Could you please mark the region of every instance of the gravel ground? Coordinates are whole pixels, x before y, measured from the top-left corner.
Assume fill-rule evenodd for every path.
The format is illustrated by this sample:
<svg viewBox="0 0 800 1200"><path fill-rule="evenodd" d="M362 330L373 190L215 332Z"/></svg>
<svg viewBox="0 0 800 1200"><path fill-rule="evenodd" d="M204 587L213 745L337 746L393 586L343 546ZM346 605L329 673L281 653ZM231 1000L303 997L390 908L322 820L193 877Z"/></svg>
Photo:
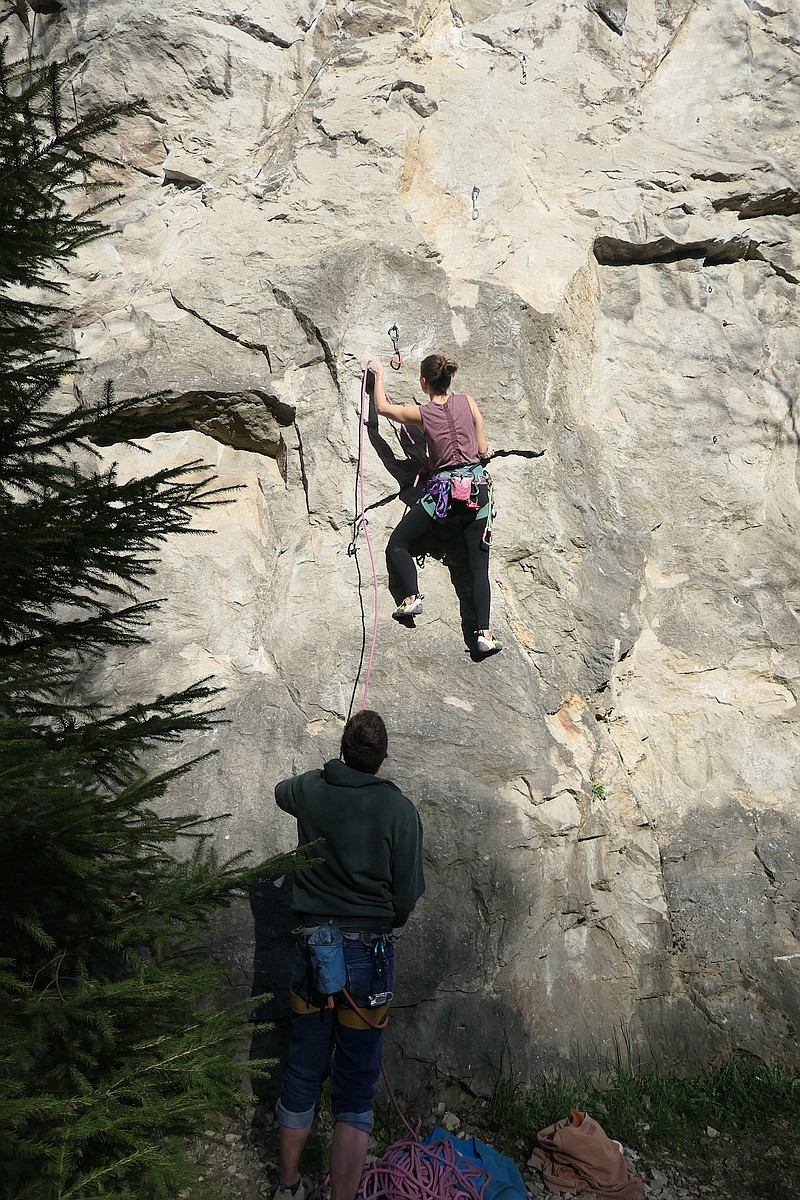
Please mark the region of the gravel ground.
<svg viewBox="0 0 800 1200"><path fill-rule="evenodd" d="M800 1145L788 1123L782 1123L773 1142L755 1138L734 1140L709 1129L703 1139L702 1155L670 1161L650 1159L631 1150L624 1151L631 1170L644 1180L646 1200L800 1200ZM278 1183L277 1132L271 1112L260 1106L253 1110L243 1110L239 1118L214 1130L215 1143L211 1149L197 1150L203 1176L196 1200L261 1200L272 1195ZM427 1132L435 1121L451 1131L490 1140L480 1129L439 1105L423 1123L423 1132ZM530 1196L535 1200L569 1195L548 1191L539 1172L523 1166L532 1148L519 1144L513 1156L520 1166ZM324 1139L330 1136L330 1118L324 1112L317 1122L310 1145L311 1157L320 1156ZM325 1169L320 1165L316 1177Z"/></svg>

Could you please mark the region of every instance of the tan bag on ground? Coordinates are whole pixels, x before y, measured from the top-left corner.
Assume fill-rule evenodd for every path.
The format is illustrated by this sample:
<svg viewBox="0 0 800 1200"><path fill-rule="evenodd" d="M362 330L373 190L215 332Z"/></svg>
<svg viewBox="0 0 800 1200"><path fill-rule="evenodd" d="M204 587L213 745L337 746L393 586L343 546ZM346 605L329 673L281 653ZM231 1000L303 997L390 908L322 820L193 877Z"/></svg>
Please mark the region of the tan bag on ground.
<svg viewBox="0 0 800 1200"><path fill-rule="evenodd" d="M539 1145L529 1158L529 1165L542 1169L545 1184L553 1191L578 1192L584 1190L595 1193L599 1197L620 1200L641 1200L644 1190L642 1181L630 1172L617 1144L609 1139L599 1124L588 1115L573 1108L571 1118L559 1121L538 1133Z"/></svg>

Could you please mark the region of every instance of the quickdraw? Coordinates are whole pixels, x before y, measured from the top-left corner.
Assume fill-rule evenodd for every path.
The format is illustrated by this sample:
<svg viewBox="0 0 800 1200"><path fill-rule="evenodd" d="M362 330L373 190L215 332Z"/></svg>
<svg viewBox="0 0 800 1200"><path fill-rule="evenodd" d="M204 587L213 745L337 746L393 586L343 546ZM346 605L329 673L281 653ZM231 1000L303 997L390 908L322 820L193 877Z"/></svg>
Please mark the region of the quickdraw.
<svg viewBox="0 0 800 1200"><path fill-rule="evenodd" d="M399 330L395 322L388 330L388 334L393 344L394 352L390 360L390 367L398 372L402 366L402 357L399 345Z"/></svg>
<svg viewBox="0 0 800 1200"><path fill-rule="evenodd" d="M478 197L480 194L480 189L478 186L474 186L472 190L472 220L479 220L479 213L477 203Z"/></svg>
<svg viewBox="0 0 800 1200"><path fill-rule="evenodd" d="M357 543L359 535L367 529L368 522L365 516L361 514L357 514L353 523L353 537L347 548L348 557L353 557L357 555Z"/></svg>
<svg viewBox="0 0 800 1200"><path fill-rule="evenodd" d="M495 512L493 501L493 481L487 470L485 472L485 478L487 485L487 497L488 511L485 528L482 537L482 545L487 551L492 547L493 537L492 529Z"/></svg>
<svg viewBox="0 0 800 1200"><path fill-rule="evenodd" d="M520 62L522 74L521 77L521 85L526 85L528 81L527 70L527 61L526 56L523 52L520 56Z"/></svg>

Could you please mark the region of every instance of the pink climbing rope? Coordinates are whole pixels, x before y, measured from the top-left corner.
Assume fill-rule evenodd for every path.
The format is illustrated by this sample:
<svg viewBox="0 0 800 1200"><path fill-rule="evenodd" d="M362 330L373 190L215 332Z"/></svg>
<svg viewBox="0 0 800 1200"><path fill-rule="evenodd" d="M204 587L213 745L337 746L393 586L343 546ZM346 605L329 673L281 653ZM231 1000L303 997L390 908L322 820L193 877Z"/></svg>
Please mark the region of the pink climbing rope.
<svg viewBox="0 0 800 1200"><path fill-rule="evenodd" d="M412 1127L402 1110L394 1094L383 1062L380 1071L390 1100L410 1136L393 1143L376 1162L365 1168L358 1191L359 1200L461 1200L482 1200L490 1177L483 1168L459 1153L451 1141L444 1139L425 1144L420 1141L421 1120Z"/></svg>
<svg viewBox="0 0 800 1200"><path fill-rule="evenodd" d="M359 510L355 515L353 536L349 552L352 556L357 554L357 541L359 533L363 529L371 565L373 584L373 633L365 676L361 710L366 709L368 692L377 641L379 597L377 575L374 553L369 534L364 493L363 466L363 454L365 418L367 399L367 384L368 366L365 366L362 377L359 429L357 485L357 505ZM350 704L351 711L358 685L367 632L363 629L362 654ZM416 445L405 427L401 427L401 437L405 434L412 448ZM413 483L416 488L420 478L418 473ZM363 623L364 613L362 600L361 609ZM359 594L360 592L361 578L359 569ZM387 400L391 399L387 392Z"/></svg>
<svg viewBox="0 0 800 1200"><path fill-rule="evenodd" d="M415 1137L400 1140L389 1147L380 1159L366 1168L362 1176L358 1194L361 1200L463 1200L482 1200L489 1180L489 1174L479 1166L460 1154L451 1141L445 1139L424 1144Z"/></svg>
<svg viewBox="0 0 800 1200"><path fill-rule="evenodd" d="M362 378L360 419L359 424L359 444L358 463L360 511L358 515L358 528L363 529L371 565L373 582L374 604L373 630L372 639L365 678L362 703L361 707L362 711L366 708L368 692L378 632L378 587L376 565L368 528L365 506L363 472L363 440L365 420L365 406L367 394L367 369L365 365Z"/></svg>
<svg viewBox="0 0 800 1200"><path fill-rule="evenodd" d="M459 1152L452 1139L442 1138L424 1143L420 1140L421 1120L413 1128L404 1114L394 1094L383 1062L381 1073L390 1100L410 1136L392 1143L379 1159L363 1169L356 1200L484 1200L485 1192L492 1177L486 1169ZM326 1175L311 1192L309 1200L323 1200L331 1175ZM382 1029L384 1023L373 1023L365 1012L357 1006L345 988L344 994L351 1007L373 1028Z"/></svg>

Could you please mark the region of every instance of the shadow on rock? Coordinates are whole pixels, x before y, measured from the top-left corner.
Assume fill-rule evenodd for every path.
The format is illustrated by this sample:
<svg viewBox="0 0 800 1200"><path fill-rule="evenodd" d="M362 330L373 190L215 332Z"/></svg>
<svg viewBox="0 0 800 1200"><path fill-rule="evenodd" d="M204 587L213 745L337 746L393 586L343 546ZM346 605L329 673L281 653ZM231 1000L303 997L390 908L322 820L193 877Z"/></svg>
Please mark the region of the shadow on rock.
<svg viewBox="0 0 800 1200"><path fill-rule="evenodd" d="M292 966L294 942L292 931L296 923L291 910L292 876L288 875L275 879L261 879L251 890L250 902L254 925L253 981L251 995L261 997L254 1010L254 1020L269 1023L269 1028L253 1032L249 1056L251 1060L264 1058L276 1060L277 1068L268 1079L253 1078L253 1092L262 1103L275 1103L279 1090L281 1072L286 1062L290 1036L289 1012L287 1000Z"/></svg>

